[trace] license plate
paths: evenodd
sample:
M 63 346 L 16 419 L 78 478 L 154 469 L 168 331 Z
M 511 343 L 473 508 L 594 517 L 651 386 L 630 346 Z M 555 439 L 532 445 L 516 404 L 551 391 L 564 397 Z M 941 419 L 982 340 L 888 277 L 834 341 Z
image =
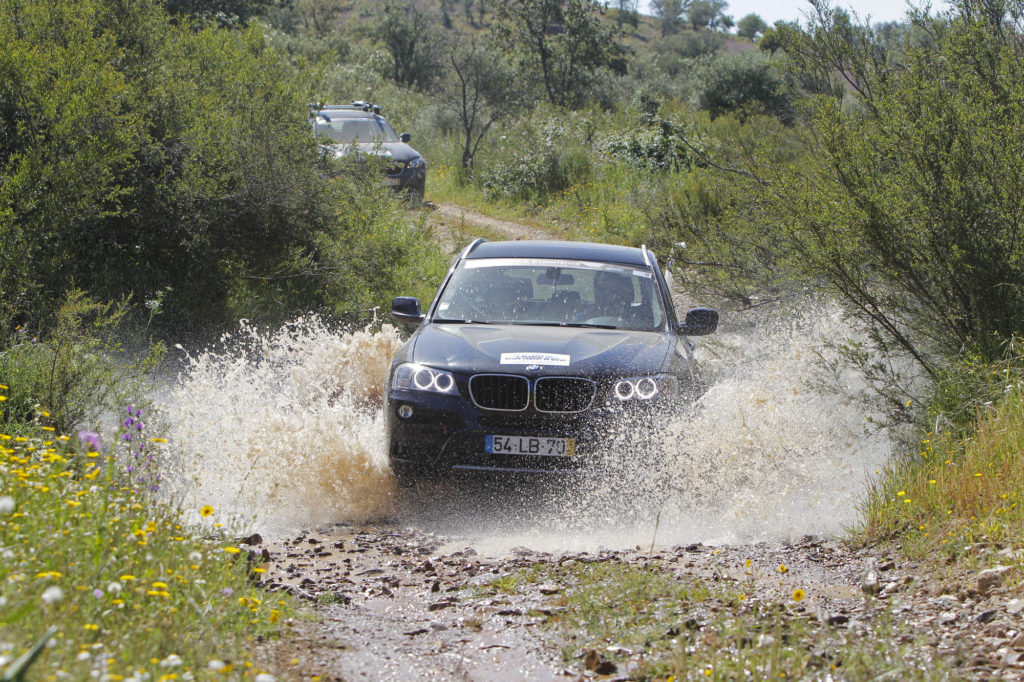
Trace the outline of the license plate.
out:
M 386 178 L 385 179 L 385 184 L 391 186 L 398 186 L 399 184 L 399 179 L 397 178 L 392 178 L 388 177 Z
M 485 453 L 492 454 L 532 455 L 543 456 L 569 457 L 574 454 L 574 440 L 569 438 L 519 436 L 487 435 L 485 439 Z

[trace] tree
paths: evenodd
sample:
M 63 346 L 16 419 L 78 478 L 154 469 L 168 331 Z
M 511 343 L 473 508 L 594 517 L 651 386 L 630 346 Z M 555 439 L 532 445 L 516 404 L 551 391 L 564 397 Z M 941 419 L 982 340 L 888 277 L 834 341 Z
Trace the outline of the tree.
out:
M 714 30 L 720 27 L 726 19 L 731 24 L 731 17 L 724 16 L 724 10 L 729 6 L 725 0 L 692 0 L 687 4 L 686 15 L 691 27 L 694 31 L 705 29 Z
M 516 85 L 513 70 L 502 58 L 495 56 L 500 53 L 494 46 L 479 38 L 452 37 L 447 43 L 444 52 L 444 59 L 447 71 L 438 92 L 442 106 L 454 115 L 459 122 L 462 147 L 462 167 L 467 173 L 471 172 L 477 149 L 493 125 L 500 120 L 515 113 L 521 101 L 522 95 L 521 89 Z
M 616 41 L 614 31 L 603 23 L 596 5 L 589 0 L 511 0 L 498 5 L 495 30 L 498 41 L 518 53 L 522 74 L 537 73 L 548 101 L 557 106 L 579 107 L 587 100 L 601 70 L 612 66 L 624 50 Z
M 806 30 L 785 32 L 783 48 L 797 75 L 826 71 L 843 80 L 846 91 L 814 99 L 813 134 L 806 142 L 816 167 L 781 169 L 762 187 L 774 224 L 789 238 L 809 273 L 830 283 L 888 346 L 897 345 L 934 376 L 948 360 L 968 351 L 985 362 L 999 358 L 1005 341 L 1024 329 L 1024 159 L 1024 108 L 1024 53 L 1020 42 L 1024 5 L 1021 0 L 961 0 L 943 22 L 915 13 L 912 21 L 932 35 L 929 45 L 909 50 L 894 64 L 872 27 L 857 25 L 822 2 L 816 2 L 814 20 Z
M 439 53 L 437 41 L 433 32 L 434 20 L 410 0 L 386 0 L 378 11 L 378 18 L 372 34 L 385 45 L 392 59 L 390 79 L 399 84 L 420 89 L 429 87 L 438 69 Z
M 246 26 L 253 18 L 261 16 L 271 9 L 289 4 L 289 0 L 163 0 L 163 4 L 172 16 L 187 17 L 201 25 L 211 22 L 226 28 Z
M 660 18 L 660 30 L 663 37 L 677 33 L 680 29 L 682 24 L 682 17 L 688 6 L 690 0 L 651 0 L 650 6 L 654 15 Z
M 782 76 L 762 53 L 753 50 L 703 59 L 697 65 L 695 76 L 695 103 L 714 117 L 730 112 L 736 112 L 742 116 L 755 111 L 769 113 L 785 121 L 792 117 L 792 108 Z
M 616 10 L 616 21 L 620 28 L 624 24 L 629 24 L 635 28 L 638 26 L 638 15 L 637 10 L 638 4 L 638 0 L 617 0 L 614 4 Z
M 768 27 L 767 23 L 756 13 L 750 13 L 739 20 L 737 24 L 737 34 L 742 37 L 752 40 L 766 31 Z

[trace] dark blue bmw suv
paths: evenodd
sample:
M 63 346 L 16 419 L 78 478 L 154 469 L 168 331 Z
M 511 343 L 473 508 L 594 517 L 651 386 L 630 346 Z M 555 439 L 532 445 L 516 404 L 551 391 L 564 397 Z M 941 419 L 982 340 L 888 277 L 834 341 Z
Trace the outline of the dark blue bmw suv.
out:
M 392 361 L 386 405 L 390 464 L 400 484 L 408 485 L 423 477 L 438 478 L 458 473 L 544 473 L 582 470 L 610 456 L 607 434 L 614 425 L 636 418 L 637 412 L 669 408 L 699 395 L 701 388 L 689 336 L 709 334 L 717 329 L 718 313 L 710 308 L 693 308 L 678 322 L 666 280 L 650 250 L 602 244 L 552 241 L 475 242 L 463 250 L 448 272 L 428 310 L 414 297 L 394 298 L 392 314 L 397 321 L 419 326 Z

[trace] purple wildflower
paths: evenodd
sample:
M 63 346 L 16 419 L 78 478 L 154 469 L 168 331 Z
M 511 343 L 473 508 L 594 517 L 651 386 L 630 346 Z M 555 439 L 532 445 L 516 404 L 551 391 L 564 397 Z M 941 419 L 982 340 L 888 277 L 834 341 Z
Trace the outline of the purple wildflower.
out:
M 92 593 L 95 598 L 99 599 L 103 597 L 105 593 L 101 589 L 97 588 L 95 589 L 94 589 Z
M 80 443 L 87 444 L 91 446 L 94 450 L 99 451 L 102 447 L 102 446 L 99 434 L 93 431 L 88 431 L 84 430 L 78 432 L 78 436 Z

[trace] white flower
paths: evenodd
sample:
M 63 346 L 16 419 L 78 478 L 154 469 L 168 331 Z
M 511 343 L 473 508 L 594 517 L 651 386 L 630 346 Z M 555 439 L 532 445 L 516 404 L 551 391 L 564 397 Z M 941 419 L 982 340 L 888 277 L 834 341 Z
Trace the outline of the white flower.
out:
M 4 549 L 0 554 L 0 558 L 2 558 L 6 560 L 10 560 L 14 558 L 14 554 L 12 550 L 8 549 Z
M 8 514 L 12 512 L 15 508 L 15 502 L 12 496 L 0 496 L 0 514 Z
M 122 588 L 121 584 L 115 581 L 110 583 L 107 587 L 107 592 L 116 597 L 120 592 Z
M 225 665 L 223 661 L 216 659 L 211 659 L 207 665 L 208 668 L 213 670 L 218 671 L 225 667 Z
M 63 597 L 63 590 L 58 586 L 52 585 L 45 589 L 41 596 L 42 601 L 47 605 L 59 602 Z
M 160 661 L 159 665 L 166 668 L 180 666 L 183 662 L 181 657 L 176 654 L 172 654 L 167 656 L 164 660 Z
M 189 560 L 193 563 L 199 563 L 203 558 L 201 553 L 197 551 L 194 551 L 189 554 Z
M 86 651 L 82 651 L 77 654 L 76 659 L 78 661 L 83 661 L 91 659 L 91 654 Z
M 263 672 L 256 675 L 253 682 L 276 682 L 276 677 L 269 673 Z
M 14 657 L 4 654 L 6 655 L 0 655 L 0 668 L 2 668 L 12 661 Z

